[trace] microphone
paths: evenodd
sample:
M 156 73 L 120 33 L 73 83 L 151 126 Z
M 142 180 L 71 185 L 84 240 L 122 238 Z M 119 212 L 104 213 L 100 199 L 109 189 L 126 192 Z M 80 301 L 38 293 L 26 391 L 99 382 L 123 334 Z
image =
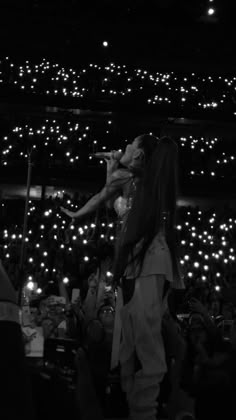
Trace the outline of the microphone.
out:
M 98 152 L 91 155 L 93 157 L 101 159 L 105 159 L 108 158 L 108 159 L 112 158 L 118 161 L 120 161 L 123 155 L 123 152 L 119 150 L 120 151 L 114 151 L 116 150 L 109 152 Z

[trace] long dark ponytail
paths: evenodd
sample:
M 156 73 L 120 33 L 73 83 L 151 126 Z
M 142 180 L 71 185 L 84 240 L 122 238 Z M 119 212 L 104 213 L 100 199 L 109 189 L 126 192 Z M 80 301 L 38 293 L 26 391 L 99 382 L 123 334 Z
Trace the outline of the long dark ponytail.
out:
M 176 212 L 178 189 L 178 149 L 177 145 L 171 138 L 163 137 L 159 140 L 156 139 L 155 146 L 148 149 L 147 144 L 148 135 L 140 137 L 140 145 L 139 147 L 143 149 L 145 157 L 145 163 L 143 167 L 143 173 L 139 181 L 135 197 L 124 228 L 119 240 L 116 255 L 114 271 L 114 279 L 117 283 L 123 275 L 128 262 L 128 256 L 132 255 L 136 244 L 143 240 L 141 248 L 137 255 L 133 256 L 133 259 L 137 259 L 141 262 L 141 266 L 147 250 L 156 235 L 164 226 L 166 239 L 171 254 L 173 273 L 177 279 L 179 275 L 178 266 L 178 258 L 175 227 L 176 221 Z

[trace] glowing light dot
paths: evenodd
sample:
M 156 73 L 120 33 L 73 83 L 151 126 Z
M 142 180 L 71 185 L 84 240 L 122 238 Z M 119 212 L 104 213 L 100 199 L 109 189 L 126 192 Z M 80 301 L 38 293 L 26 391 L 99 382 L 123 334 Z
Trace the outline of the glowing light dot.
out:
M 103 45 L 104 47 L 108 47 L 108 42 L 107 41 L 103 41 Z
M 69 282 L 69 278 L 68 277 L 64 277 L 63 279 L 63 283 L 66 284 L 70 283 Z
M 109 271 L 107 271 L 106 276 L 108 277 L 112 277 L 113 276 L 111 272 Z
M 211 16 L 215 13 L 215 9 L 211 8 L 209 8 L 208 11 L 208 15 Z
M 30 291 L 34 290 L 34 283 L 31 281 L 30 280 L 27 284 L 27 286 L 26 286 L 28 290 L 32 290 Z

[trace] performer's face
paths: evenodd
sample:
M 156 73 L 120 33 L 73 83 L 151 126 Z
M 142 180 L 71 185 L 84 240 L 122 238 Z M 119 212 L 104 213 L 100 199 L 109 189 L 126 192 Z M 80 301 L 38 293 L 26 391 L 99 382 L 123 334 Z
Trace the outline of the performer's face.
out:
M 127 167 L 131 165 L 133 161 L 135 154 L 137 154 L 138 150 L 142 150 L 140 149 L 139 148 L 139 137 L 136 137 L 133 142 L 127 145 L 125 152 L 120 161 L 120 163 Z

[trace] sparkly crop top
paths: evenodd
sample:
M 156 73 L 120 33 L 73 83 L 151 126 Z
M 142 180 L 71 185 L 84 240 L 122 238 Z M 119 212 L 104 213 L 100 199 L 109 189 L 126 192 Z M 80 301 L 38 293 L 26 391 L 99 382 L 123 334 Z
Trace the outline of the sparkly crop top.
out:
M 114 204 L 114 208 L 119 218 L 119 219 L 124 220 L 128 214 L 132 206 L 133 199 L 136 191 L 137 186 L 136 184 L 136 180 L 132 174 L 131 173 L 128 179 L 127 177 L 127 181 L 124 183 L 123 190 L 123 196 L 119 196 L 115 201 Z

